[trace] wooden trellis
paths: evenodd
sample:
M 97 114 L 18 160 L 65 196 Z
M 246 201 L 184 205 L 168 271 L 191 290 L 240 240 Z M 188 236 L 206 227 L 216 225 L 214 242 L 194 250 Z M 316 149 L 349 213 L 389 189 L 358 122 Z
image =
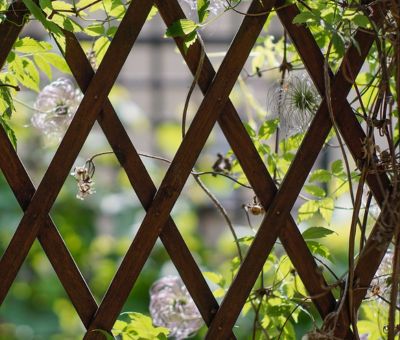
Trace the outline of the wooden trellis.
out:
M 158 237 L 159 236 L 198 307 L 208 327 L 207 339 L 221 339 L 234 338 L 232 328 L 275 242 L 279 238 L 323 319 L 338 308 L 336 302 L 316 264 L 290 212 L 332 126 L 327 103 L 323 100 L 279 190 L 275 185 L 244 127 L 229 97 L 230 93 L 271 10 L 276 10 L 322 98 L 325 97 L 324 58 L 309 29 L 292 23 L 299 11 L 296 5 L 282 0 L 253 0 L 243 21 L 219 69 L 215 72 L 206 54 L 198 83 L 204 94 L 204 98 L 159 188 L 156 188 L 109 100 L 108 95 L 149 14 L 153 2 L 148 0 L 134 0 L 130 5 L 98 70 L 94 73 L 76 37 L 71 32 L 64 32 L 66 39 L 65 58 L 77 82 L 85 95 L 66 133 L 39 186 L 35 189 L 4 130 L 0 128 L 0 167 L 24 212 L 23 218 L 0 261 L 0 303 L 4 300 L 35 239 L 38 239 L 77 311 L 87 331 L 85 339 L 100 339 L 104 336 L 90 330 L 96 329 L 111 330 Z M 147 213 L 99 307 L 50 217 L 49 212 L 96 119 L 100 125 Z M 212 129 L 217 121 L 237 157 L 251 185 L 266 211 L 262 224 L 238 272 L 221 305 L 219 306 L 170 215 L 172 209 Z M 365 135 L 346 98 L 352 86 L 350 78 L 355 79 L 374 40 L 374 35 L 361 29 L 355 36 L 358 46 L 350 46 L 337 73 L 330 72 L 331 102 L 336 123 L 355 160 L 362 159 Z M 389 244 L 392 235 L 387 235 L 380 247 L 376 247 L 380 230 L 378 220 L 356 265 L 354 283 L 361 288 L 353 291 L 353 306 L 359 306 Z M 6 58 L 24 25 L 24 16 L 29 13 L 21 1 L 17 1 L 7 13 L 7 20 L 0 25 L 0 66 L 4 65 Z M 369 174 L 366 181 L 381 207 L 391 190 L 391 183 L 385 174 Z M 177 0 L 154 0 L 167 27 L 185 16 Z M 183 41 L 176 37 L 176 43 L 191 72 L 195 75 L 204 46 L 199 38 L 187 53 L 183 53 Z M 337 337 L 353 338 L 349 326 L 349 306 L 347 298 L 340 312 L 336 330 Z

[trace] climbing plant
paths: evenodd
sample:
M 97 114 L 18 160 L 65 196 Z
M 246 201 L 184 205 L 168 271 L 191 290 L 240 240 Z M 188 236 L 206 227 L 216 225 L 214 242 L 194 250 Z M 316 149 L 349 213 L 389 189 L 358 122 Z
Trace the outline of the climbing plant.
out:
M 178 126 L 172 133 L 180 146 L 175 157 L 138 152 L 133 164 L 143 170 L 140 159 L 169 166 L 166 177 L 175 170 L 180 175 L 176 190 L 163 182 L 157 192 L 150 178 L 145 180 L 148 190 L 137 189 L 139 199 L 148 212 L 143 223 L 151 224 L 169 215 L 167 200 L 180 192 L 186 180 L 178 162 L 182 162 L 198 188 L 221 215 L 226 232 L 220 242 L 230 250 L 221 253 L 223 258 L 210 266 L 204 245 L 195 247 L 205 269 L 201 273 L 213 291 L 201 301 L 202 281 L 194 288 L 186 283 L 196 281 L 193 272 L 187 278 L 151 276 L 149 311 L 128 310 L 121 314 L 121 308 L 112 305 L 110 314 L 120 314 L 118 321 L 102 320 L 103 304 L 87 319 L 81 316 L 89 335 L 124 339 L 185 338 L 198 333 L 198 337 L 207 336 L 203 320 L 210 328 L 208 338 L 229 332 L 239 315 L 237 337 L 257 339 L 294 339 L 303 336 L 310 339 L 361 338 L 395 338 L 400 331 L 398 291 L 399 257 L 399 206 L 398 202 L 399 142 L 398 97 L 400 68 L 399 5 L 397 1 L 301 1 L 182 0 L 145 5 L 136 1 L 148 22 L 159 14 L 166 23 L 165 39 L 174 39 L 193 74 L 193 80 L 185 99 Z M 122 24 L 135 2 L 121 0 L 39 1 L 30 0 L 0 2 L 0 40 L 11 47 L 0 50 L 0 123 L 14 149 L 19 150 L 18 106 L 29 111 L 29 129 L 35 130 L 43 145 L 62 143 L 73 133 L 85 102 L 85 92 L 93 96 L 94 103 L 101 95 L 90 91 L 89 79 L 105 72 L 110 51 L 119 34 L 138 35 Z M 193 136 L 193 129 L 206 129 L 189 108 L 197 83 L 206 96 L 198 112 L 228 111 L 229 115 L 216 117 L 233 150 L 223 150 L 193 167 L 179 153 Z M 113 137 L 112 150 L 95 151 L 83 164 L 74 164 L 69 181 L 77 187 L 77 192 L 67 191 L 68 201 L 79 210 L 104 192 L 96 170 L 109 165 L 104 159 L 115 155 L 128 175 L 127 186 L 136 184 L 124 157 L 128 152 Z M 207 29 L 229 14 L 244 21 L 215 77 L 202 36 Z M 232 210 L 227 208 L 213 177 L 230 190 L 241 191 L 246 199 Z M 44 41 L 18 33 L 30 22 L 38 22 L 48 35 Z M 101 127 L 120 124 L 118 118 L 106 121 L 116 113 L 105 98 L 99 108 L 105 112 L 99 120 Z M 11 153 L 3 140 L 0 166 L 11 187 L 17 187 L 6 164 Z M 219 73 L 234 74 L 240 71 L 224 99 Z M 162 234 L 164 221 L 158 232 L 174 262 L 179 260 L 168 240 L 171 234 Z M 244 65 L 228 68 L 247 41 L 251 54 L 240 57 Z M 18 339 L 17 329 L 6 323 L 0 331 Z M 239 284 L 246 281 L 246 266 L 257 268 L 248 278 L 249 292 Z M 123 256 L 125 251 L 109 251 L 113 259 L 111 267 L 116 270 L 116 255 Z M 282 23 L 277 34 L 271 35 L 271 26 L 277 26 L 277 17 Z M 77 34 L 85 37 L 89 43 L 78 47 Z M 170 218 L 168 230 L 177 239 L 174 222 Z M 243 290 L 244 300 L 235 299 L 235 290 Z M 161 212 L 151 205 L 152 198 L 162 205 Z M 247 134 L 240 133 L 235 145 L 233 132 L 243 129 Z M 261 266 L 252 263 L 255 254 L 260 254 Z M 108 247 L 107 242 L 121 242 L 104 239 L 97 248 Z M 185 234 L 196 244 L 196 231 Z M 21 207 L 36 218 L 31 208 L 23 203 Z M 124 275 L 119 270 L 110 288 Z M 94 259 L 96 250 L 88 249 L 89 258 Z M 257 38 L 254 46 L 245 34 Z M 234 218 L 234 211 L 240 211 L 241 219 Z M 347 248 L 345 252 L 337 252 L 337 247 Z M 103 301 L 112 301 L 112 292 Z M 181 274 L 187 269 L 181 262 Z M 6 254 L 7 243 L 1 250 Z

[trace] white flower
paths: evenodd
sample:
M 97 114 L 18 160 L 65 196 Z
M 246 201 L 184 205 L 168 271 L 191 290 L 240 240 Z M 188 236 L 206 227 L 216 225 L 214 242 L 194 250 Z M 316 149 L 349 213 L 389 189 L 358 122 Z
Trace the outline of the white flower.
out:
M 32 124 L 46 135 L 60 139 L 62 134 L 63 134 L 70 123 L 74 115 L 78 108 L 79 104 L 83 97 L 80 91 L 74 87 L 73 83 L 68 79 L 64 78 L 60 78 L 45 87 L 40 92 L 34 105 L 36 112 L 31 119 Z
M 225 0 L 210 0 L 210 3 L 208 9 L 209 10 L 211 14 L 216 15 L 222 12 L 227 4 Z M 197 0 L 183 0 L 183 2 L 187 3 L 192 11 L 197 11 Z
M 203 320 L 194 302 L 186 288 L 183 282 L 179 277 L 171 276 L 167 276 L 155 282 L 151 288 L 150 293 L 150 313 L 152 317 L 154 325 L 168 328 L 170 331 L 170 335 L 178 339 L 184 339 L 196 333 L 203 326 Z

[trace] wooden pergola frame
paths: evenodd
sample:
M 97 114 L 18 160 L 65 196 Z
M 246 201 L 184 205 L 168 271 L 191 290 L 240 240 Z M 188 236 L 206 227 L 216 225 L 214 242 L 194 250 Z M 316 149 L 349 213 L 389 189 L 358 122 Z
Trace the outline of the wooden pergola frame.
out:
M 309 74 L 321 96 L 325 97 L 324 57 L 307 26 L 293 24 L 293 19 L 299 12 L 298 7 L 283 0 L 253 0 L 243 21 L 219 69 L 215 72 L 206 54 L 197 84 L 204 94 L 204 98 L 159 188 L 154 185 L 131 140 L 108 99 L 109 93 L 128 55 L 131 51 L 154 2 L 147 0 L 134 0 L 130 5 L 96 73 L 92 69 L 77 39 L 72 33 L 65 31 L 66 43 L 65 58 L 77 82 L 85 95 L 57 151 L 37 189 L 33 185 L 4 130 L 0 127 L 0 167 L 25 214 L 0 261 L 0 303 L 4 300 L 35 239 L 38 239 L 87 330 L 85 339 L 100 339 L 104 336 L 91 330 L 97 329 L 111 330 L 158 237 L 159 236 L 198 307 L 208 328 L 207 339 L 222 339 L 235 338 L 232 328 L 275 242 L 279 238 L 323 319 L 336 310 L 337 303 L 315 262 L 290 212 L 332 126 L 327 101 L 323 99 L 283 182 L 278 190 L 243 125 L 229 95 L 271 10 L 275 10 L 297 49 Z M 96 119 L 98 121 L 140 201 L 147 213 L 99 307 L 49 214 L 56 198 Z M 212 129 L 217 121 L 266 212 L 258 232 L 233 282 L 221 304 L 217 303 L 201 272 L 170 215 L 172 209 Z M 353 85 L 349 78 L 355 79 L 374 41 L 374 35 L 359 29 L 354 38 L 359 44 L 348 48 L 337 73 L 330 72 L 331 103 L 335 122 L 344 140 L 356 161 L 363 158 L 363 142 L 366 137 L 346 98 Z M 358 308 L 391 240 L 391 234 L 377 248 L 381 216 L 374 227 L 358 260 L 354 273 L 353 308 Z M 2 67 L 24 24 L 24 16 L 30 13 L 21 1 L 17 1 L 8 9 L 7 18 L 0 26 L 0 64 Z M 391 192 L 391 183 L 385 174 L 368 174 L 367 182 L 381 208 Z M 167 27 L 185 16 L 177 0 L 154 0 Z M 195 75 L 204 46 L 200 38 L 184 53 L 182 39 L 176 38 L 176 42 L 189 69 Z M 349 301 L 346 296 L 344 308 L 340 310 L 335 332 L 338 337 L 351 338 Z

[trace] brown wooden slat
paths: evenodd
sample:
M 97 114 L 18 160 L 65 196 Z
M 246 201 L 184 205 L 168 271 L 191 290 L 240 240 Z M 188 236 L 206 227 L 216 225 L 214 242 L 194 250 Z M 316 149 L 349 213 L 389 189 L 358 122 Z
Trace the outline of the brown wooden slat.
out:
M 130 5 L 100 66 L 78 110 L 47 171 L 21 221 L 19 226 L 3 256 L 0 261 L 0 271 L 4 275 L 0 283 L 0 301 L 3 301 L 8 290 L 26 256 L 62 186 L 97 116 L 102 107 L 111 88 L 142 27 L 151 8 L 151 3 L 145 0 L 137 0 Z
M 28 12 L 25 6 L 21 0 L 9 5 L 6 15 L 6 19 L 0 26 L 0 36 L 1 40 L 0 57 L 0 68 L 3 66 L 11 48 L 16 40 L 24 25 L 24 17 Z
M 280 228 L 288 217 L 299 193 L 331 128 L 330 119 L 325 99 L 323 100 L 309 129 L 282 183 L 278 193 L 267 211 L 261 226 L 236 277 L 226 295 L 213 321 L 206 338 L 213 339 L 224 336 L 233 325 L 238 316 L 255 280 L 275 242 Z M 335 100 L 333 104 L 334 112 L 340 112 L 351 86 L 343 75 L 343 64 L 333 82 L 332 90 Z M 355 47 L 350 47 L 345 56 L 349 62 L 344 63 L 347 67 L 351 64 L 352 74 L 357 75 L 369 50 L 371 43 L 367 43 L 363 40 L 358 40 L 361 53 L 361 56 Z
M 97 309 L 97 305 L 92 295 L 74 261 L 51 219 L 48 217 L 39 232 L 38 239 L 53 267 L 56 273 L 77 311 L 84 325 L 88 327 L 93 316 Z M 2 151 L 0 155 L 0 167 L 23 210 L 27 208 L 32 197 L 34 195 L 35 189 L 18 157 L 15 152 L 2 126 L 0 129 L 0 148 Z
M 55 271 L 77 311 L 84 325 L 88 326 L 92 317 L 97 309 L 97 305 L 92 295 L 75 263 L 51 219 L 47 218 L 43 228 L 39 231 L 38 239 Z M 0 148 L 2 151 L 0 155 L 0 167 L 23 210 L 26 209 L 35 191 L 34 187 L 7 136 L 3 128 L 0 128 Z M 23 19 L 27 12 L 25 6 L 20 2 L 12 5 L 14 9 L 7 13 L 7 20 L 0 25 L 0 36 L 5 36 L 0 53 L 0 66 L 4 65 L 6 58 L 19 34 L 23 27 Z
M 98 119 L 98 121 L 118 159 L 121 165 L 125 170 L 132 186 L 137 194 L 142 204 L 145 208 L 149 206 L 156 192 L 156 188 L 145 168 L 129 137 L 108 99 Z M 162 241 L 194 300 L 198 306 L 205 322 L 209 324 L 213 315 L 218 308 L 218 304 L 214 297 L 190 252 L 172 219 L 170 217 L 167 223 L 160 235 Z M 79 43 L 71 33 L 65 32 L 69 36 L 67 50 L 71 53 L 67 53 L 66 60 L 83 92 L 84 92 L 89 85 L 94 73 Z M 92 330 L 101 326 L 92 324 Z
M 227 101 L 230 92 L 265 21 L 266 16 L 258 16 L 254 17 L 246 16 L 229 50 L 192 123 L 172 163 L 169 168 L 141 225 L 135 238 L 121 264 L 114 279 L 103 300 L 95 317 L 94 323 L 104 329 L 109 329 L 116 319 L 107 316 L 116 314 L 114 310 L 120 310 L 144 264 L 156 240 L 167 220 L 174 204 L 185 183 L 204 144 L 223 107 Z M 250 13 L 271 9 L 274 1 L 263 1 L 264 7 L 259 0 L 254 0 L 250 7 Z M 230 332 L 226 332 L 227 337 Z
M 267 209 L 274 195 L 277 191 L 276 187 L 264 164 L 246 131 L 231 101 L 228 101 L 218 120 L 220 126 L 239 161 L 253 188 L 265 209 Z M 281 241 L 305 285 L 310 295 L 315 297 L 313 299 L 323 318 L 335 307 L 336 302 L 331 292 L 324 289 L 327 285 L 296 225 L 293 219 L 290 217 L 285 228 L 281 228 L 280 237 Z M 167 25 L 169 26 L 175 21 L 185 17 L 177 1 L 173 0 L 167 2 L 158 0 L 156 3 L 160 13 Z M 184 51 L 182 39 L 176 37 L 176 41 L 180 49 L 182 56 L 186 61 L 193 74 L 195 74 L 199 60 L 200 50 L 203 47 L 199 41 L 195 43 L 187 53 Z M 199 83 L 201 89 L 205 94 L 215 75 L 215 72 L 209 59 L 205 57 Z

